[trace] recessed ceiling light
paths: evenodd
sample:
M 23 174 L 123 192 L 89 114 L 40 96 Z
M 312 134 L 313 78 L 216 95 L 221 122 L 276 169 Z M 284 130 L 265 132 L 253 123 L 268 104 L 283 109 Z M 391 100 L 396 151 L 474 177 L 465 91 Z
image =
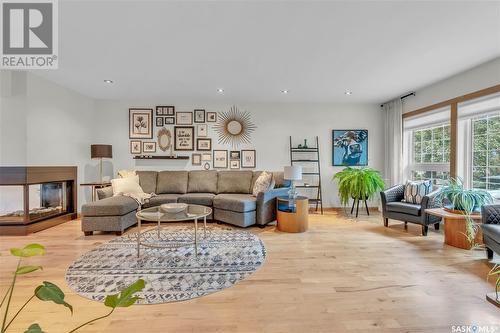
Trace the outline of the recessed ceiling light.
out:
M 105 79 L 104 82 L 108 84 L 112 84 L 113 82 L 113 80 Z
M 218 90 L 217 88 L 217 92 L 220 94 L 223 94 L 224 93 L 224 89 L 220 88 Z
M 345 90 L 345 95 L 352 95 L 352 91 L 347 90 L 346 92 Z
M 289 91 L 287 90 L 281 90 L 281 93 L 284 94 L 288 94 Z

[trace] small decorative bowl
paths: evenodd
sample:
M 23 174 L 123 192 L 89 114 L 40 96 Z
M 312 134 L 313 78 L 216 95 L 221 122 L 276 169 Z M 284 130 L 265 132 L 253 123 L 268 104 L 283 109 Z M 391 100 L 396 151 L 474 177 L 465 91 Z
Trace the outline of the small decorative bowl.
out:
M 171 203 L 167 204 L 162 204 L 159 209 L 167 213 L 173 213 L 173 214 L 182 212 L 182 211 L 186 210 L 186 209 L 188 205 L 185 203 Z

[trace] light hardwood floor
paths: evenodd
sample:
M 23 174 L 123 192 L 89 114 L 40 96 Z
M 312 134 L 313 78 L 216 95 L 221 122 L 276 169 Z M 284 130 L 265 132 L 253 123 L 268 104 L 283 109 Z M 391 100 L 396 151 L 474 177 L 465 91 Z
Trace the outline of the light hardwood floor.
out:
M 380 215 L 350 219 L 330 211 L 326 215 L 311 215 L 309 232 L 301 234 L 277 233 L 272 225 L 265 229 L 249 228 L 248 231 L 258 234 L 266 245 L 268 256 L 263 267 L 247 279 L 228 289 L 203 297 L 183 302 L 154 305 L 140 305 L 118 310 L 111 317 L 86 328 L 82 332 L 319 332 L 451 332 L 451 325 L 500 325 L 500 310 L 485 300 L 485 293 L 493 290 L 493 284 L 484 280 L 490 267 L 483 251 L 475 252 L 458 249 L 444 245 L 442 233 L 430 229 L 428 237 L 420 237 L 420 227 L 410 225 L 406 232 L 402 223 L 391 221 L 390 228 L 384 228 Z M 106 312 L 102 304 L 79 297 L 66 286 L 64 279 L 65 270 L 74 259 L 103 242 L 115 238 L 115 234 L 100 234 L 85 238 L 80 230 L 80 222 L 76 220 L 26 237 L 1 237 L 0 287 L 5 290 L 15 262 L 8 254 L 9 247 L 20 247 L 31 242 L 43 243 L 48 250 L 47 256 L 30 259 L 31 263 L 44 266 L 44 271 L 21 277 L 15 295 L 15 308 L 32 293 L 33 288 L 43 280 L 53 281 L 64 289 L 68 300 L 75 308 L 74 317 L 63 307 L 34 300 L 12 328 L 11 332 L 21 332 L 33 322 L 37 322 L 49 332 L 65 332 L 79 323 Z

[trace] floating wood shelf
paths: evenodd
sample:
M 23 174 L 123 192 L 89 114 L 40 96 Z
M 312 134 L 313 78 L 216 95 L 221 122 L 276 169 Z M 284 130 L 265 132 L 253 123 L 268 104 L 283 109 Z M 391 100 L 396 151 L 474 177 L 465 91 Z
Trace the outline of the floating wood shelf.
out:
M 138 156 L 134 156 L 133 159 L 147 160 L 160 159 L 179 160 L 188 160 L 189 158 L 189 156 L 168 156 L 156 155 L 152 155 L 146 156 L 140 155 Z

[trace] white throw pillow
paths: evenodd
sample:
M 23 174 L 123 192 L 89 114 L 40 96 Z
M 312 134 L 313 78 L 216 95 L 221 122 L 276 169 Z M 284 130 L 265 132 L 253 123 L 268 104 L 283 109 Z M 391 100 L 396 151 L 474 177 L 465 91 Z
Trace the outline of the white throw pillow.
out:
M 137 176 L 136 171 L 134 170 L 119 170 L 118 173 L 119 177 L 124 178 L 130 177 Z
M 138 176 L 134 177 L 118 178 L 111 180 L 113 192 L 114 196 L 126 194 L 131 194 L 140 195 L 144 193 L 144 192 L 138 182 Z
M 267 172 L 263 171 L 259 176 L 255 182 L 252 193 L 255 196 L 257 196 L 259 192 L 264 192 L 268 190 L 271 184 L 272 180 L 272 174 Z

